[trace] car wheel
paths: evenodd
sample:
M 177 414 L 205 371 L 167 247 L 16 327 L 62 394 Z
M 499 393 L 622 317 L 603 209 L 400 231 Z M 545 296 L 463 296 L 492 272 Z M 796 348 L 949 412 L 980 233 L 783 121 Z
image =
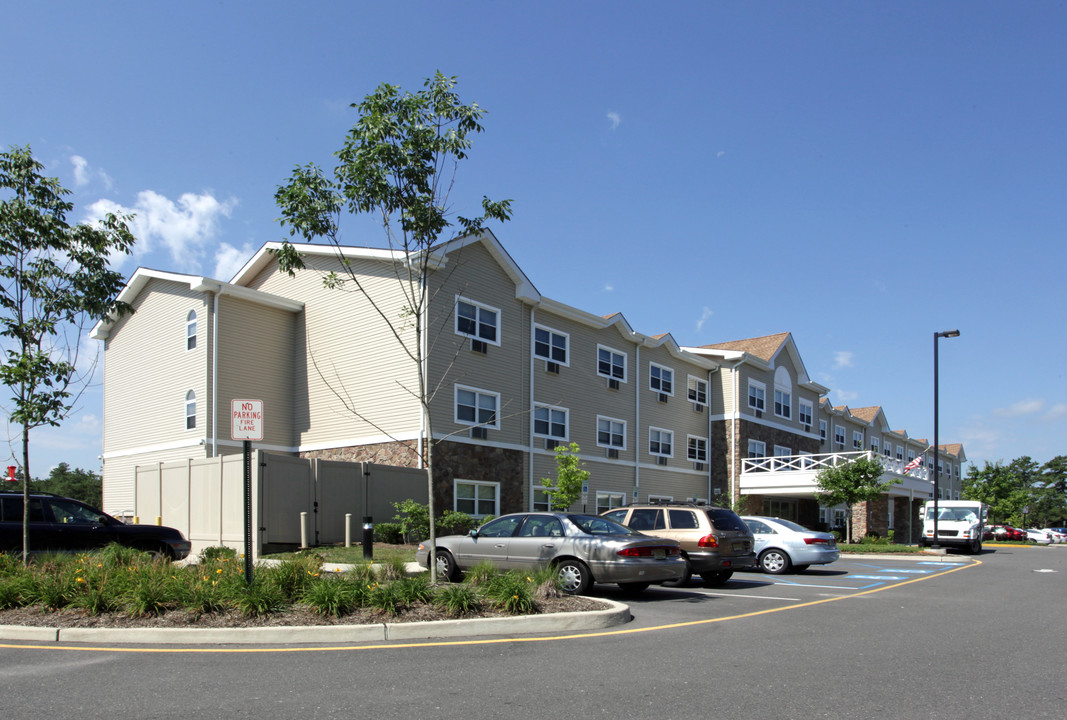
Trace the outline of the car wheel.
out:
M 451 582 L 453 582 L 459 579 L 459 571 L 454 558 L 450 552 L 446 550 L 438 550 L 436 554 L 437 576 Z
M 663 581 L 661 584 L 669 587 L 682 587 L 688 585 L 692 577 L 692 568 L 689 560 L 686 556 L 685 561 L 685 568 L 684 573 L 680 579 Z
M 764 551 L 759 557 L 759 563 L 764 572 L 770 574 L 782 574 L 788 571 L 791 565 L 791 561 L 788 555 L 784 551 L 777 549 L 770 549 Z
M 637 594 L 642 592 L 650 586 L 650 582 L 629 582 L 627 583 L 619 583 L 619 586 L 622 591 L 627 594 Z
M 142 550 L 148 554 L 153 561 L 169 561 L 173 559 L 170 550 L 165 546 L 159 545 L 161 546 L 151 546 L 142 548 Z
M 568 559 L 560 561 L 557 565 L 557 575 L 560 582 L 561 590 L 567 594 L 578 595 L 586 594 L 592 586 L 592 579 L 590 571 L 586 564 L 579 560 Z
M 719 571 L 715 571 L 703 573 L 700 576 L 706 585 L 713 586 L 720 586 L 726 583 L 732 576 L 734 572 L 733 570 L 721 570 Z
M 802 564 L 800 565 L 793 565 L 793 572 L 798 573 L 802 573 L 810 568 L 810 564 Z

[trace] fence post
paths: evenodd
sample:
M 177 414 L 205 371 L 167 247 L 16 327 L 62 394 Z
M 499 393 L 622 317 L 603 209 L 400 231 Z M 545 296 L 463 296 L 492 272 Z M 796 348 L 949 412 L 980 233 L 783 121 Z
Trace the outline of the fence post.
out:
M 347 548 L 351 547 L 351 535 L 352 513 L 345 513 L 345 547 Z
M 300 513 L 300 548 L 304 549 L 308 548 L 308 513 L 304 511 Z

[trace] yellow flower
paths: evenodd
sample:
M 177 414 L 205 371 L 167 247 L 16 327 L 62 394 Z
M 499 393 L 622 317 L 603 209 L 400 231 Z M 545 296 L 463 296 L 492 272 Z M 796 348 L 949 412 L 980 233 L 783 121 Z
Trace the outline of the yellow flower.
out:
M 218 574 L 220 574 L 224 571 L 220 568 L 216 570 L 217 575 Z
M 513 595 L 513 599 L 519 600 L 519 596 L 516 594 L 517 595 Z
M 83 578 L 79 577 L 77 579 L 76 577 L 76 582 L 80 583 L 84 583 L 85 581 Z

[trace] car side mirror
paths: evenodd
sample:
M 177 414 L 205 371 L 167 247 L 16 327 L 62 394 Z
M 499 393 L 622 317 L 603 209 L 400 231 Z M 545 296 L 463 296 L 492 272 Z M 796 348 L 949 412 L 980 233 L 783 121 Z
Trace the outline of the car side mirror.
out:
M 468 533 L 471 538 L 476 538 L 479 536 L 478 529 L 476 528 L 471 530 Z

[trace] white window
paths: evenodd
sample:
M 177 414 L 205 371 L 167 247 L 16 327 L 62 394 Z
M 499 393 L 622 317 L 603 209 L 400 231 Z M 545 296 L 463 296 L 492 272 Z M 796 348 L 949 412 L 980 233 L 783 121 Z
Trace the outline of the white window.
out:
M 843 427 L 835 424 L 835 443 L 843 447 L 845 443 L 845 431 Z
M 499 425 L 498 420 L 499 394 L 479 389 L 455 385 L 455 422 L 459 424 L 476 425 L 498 429 Z
M 669 368 L 653 363 L 649 363 L 649 387 L 652 391 L 673 396 L 673 370 Z
M 825 442 L 827 438 L 828 426 L 826 420 L 820 419 L 819 424 L 819 434 L 821 442 Z
M 876 437 L 870 437 L 870 448 L 876 455 L 879 451 L 879 439 Z
M 853 445 L 854 449 L 858 450 L 862 450 L 863 444 L 863 435 L 862 431 L 853 431 Z
M 669 457 L 673 457 L 673 432 L 665 429 L 650 427 L 649 432 L 649 454 L 657 456 Z
M 766 457 L 766 442 L 755 440 L 750 439 L 748 442 L 748 458 L 759 458 Z
M 687 379 L 687 396 L 689 400 L 700 405 L 707 405 L 707 382 L 694 376 L 689 375 Z
M 778 458 L 791 456 L 792 452 L 791 448 L 777 445 L 774 445 L 774 456 Z M 786 467 L 786 463 L 775 461 L 775 469 L 779 468 Z
M 535 326 L 534 349 L 534 355 L 560 365 L 568 365 L 569 335 L 541 326 Z
M 543 405 L 536 405 L 534 411 L 534 434 L 538 436 L 558 440 L 566 440 L 568 436 L 568 409 Z
M 531 506 L 531 510 L 535 512 L 546 512 L 550 510 L 550 503 L 548 494 L 546 489 L 542 488 L 534 488 Z
M 196 426 L 196 398 L 194 390 L 189 390 L 186 395 L 185 402 L 186 429 L 194 429 Z
M 903 460 L 904 448 L 903 446 L 898 444 L 896 448 L 896 456 L 897 460 L 901 461 Z
M 765 409 L 765 402 L 766 386 L 762 383 L 753 380 L 749 380 L 748 391 L 748 406 L 754 410 L 763 412 Z
M 599 514 L 615 508 L 625 505 L 625 493 L 606 491 L 597 491 L 596 496 L 596 513 Z
M 186 330 L 187 340 L 187 350 L 191 350 L 196 347 L 197 339 L 197 316 L 195 310 L 190 310 L 187 316 Z
M 799 402 L 799 420 L 803 425 L 810 426 L 813 424 L 813 405 L 811 401 L 801 399 Z
M 886 441 L 884 446 L 883 451 L 884 456 L 888 457 L 892 457 L 892 442 Z
M 625 449 L 626 422 L 609 417 L 597 416 L 597 446 L 618 449 Z
M 689 460 L 702 463 L 707 461 L 707 438 L 689 435 L 687 438 L 687 456 Z
M 791 394 L 783 390 L 775 389 L 774 394 L 774 415 L 787 419 L 791 419 Z
M 673 502 L 673 496 L 650 494 L 647 496 L 649 504 L 654 504 L 658 503 L 660 504 Z
M 499 325 L 500 313 L 499 309 L 488 306 L 457 296 L 456 301 L 456 333 L 477 340 L 499 346 L 500 342 L 500 329 Z
M 499 483 L 491 482 L 454 479 L 454 510 L 478 518 L 490 515 L 494 516 L 499 515 Z
M 617 380 L 621 382 L 626 382 L 626 355 L 609 347 L 598 345 L 598 358 L 597 371 L 598 375 Z
M 778 367 L 775 372 L 774 381 L 775 381 L 774 400 L 774 414 L 785 419 L 791 419 L 792 415 L 792 381 L 788 371 L 783 367 Z

